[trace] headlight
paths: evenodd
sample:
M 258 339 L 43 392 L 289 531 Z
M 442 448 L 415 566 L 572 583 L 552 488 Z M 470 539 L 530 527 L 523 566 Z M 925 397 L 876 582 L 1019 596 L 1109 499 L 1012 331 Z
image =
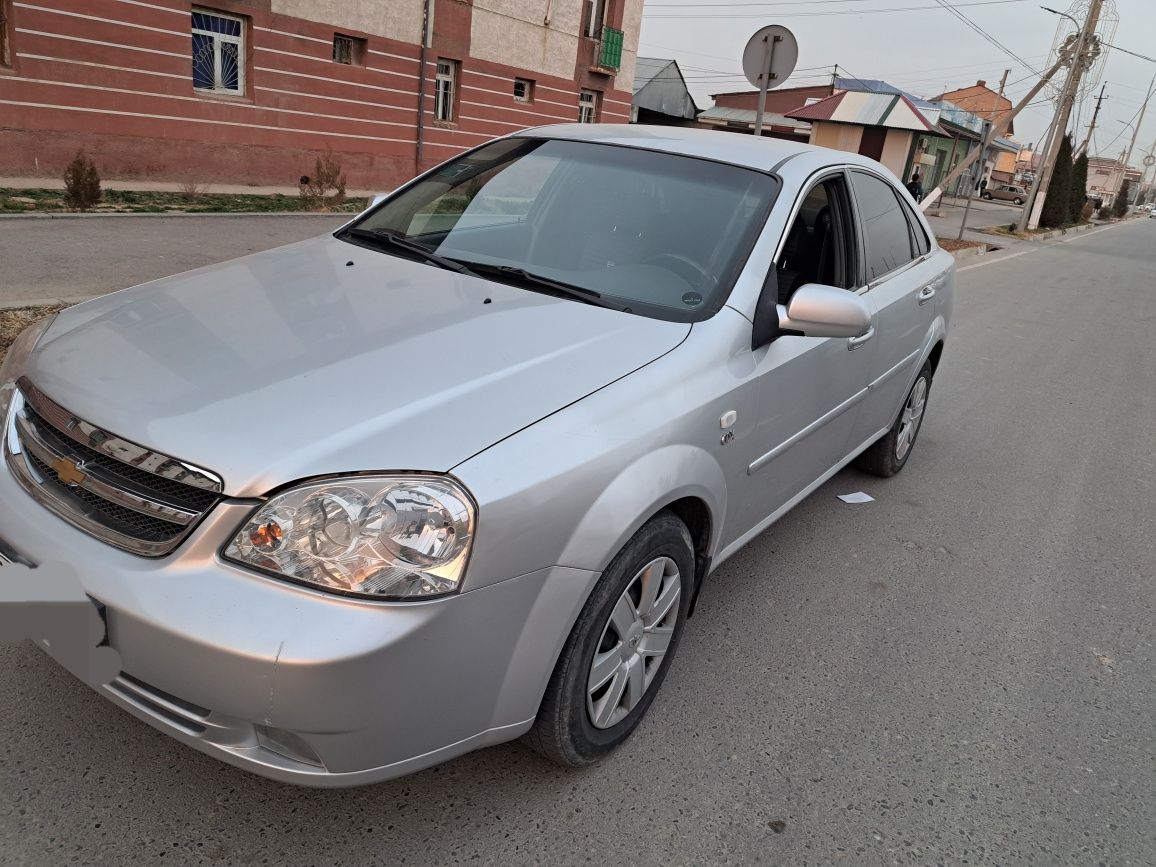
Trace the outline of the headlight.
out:
M 441 476 L 401 475 L 337 479 L 303 485 L 272 497 L 249 518 L 223 552 L 227 560 L 331 591 L 381 599 L 415 599 L 445 595 L 459 591 L 471 545 L 475 522 L 475 508 L 469 495 L 454 480 Z
M 56 313 L 35 322 L 24 329 L 11 344 L 0 368 L 0 419 L 6 422 L 12 397 L 16 389 L 16 381 L 27 359 L 35 348 L 38 342 L 56 318 Z

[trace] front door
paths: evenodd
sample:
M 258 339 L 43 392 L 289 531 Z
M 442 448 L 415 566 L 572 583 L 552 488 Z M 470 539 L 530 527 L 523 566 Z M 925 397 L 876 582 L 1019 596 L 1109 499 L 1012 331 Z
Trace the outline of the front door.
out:
M 865 396 L 867 375 L 856 352 L 849 351 L 847 339 L 784 335 L 752 353 L 758 379 L 758 420 L 746 447 L 747 476 L 737 529 L 752 529 L 787 507 L 817 479 L 839 462 L 856 420 L 859 401 Z M 808 282 L 848 288 L 855 286 L 857 271 L 850 196 L 844 171 L 838 170 L 815 178 L 804 194 L 782 244 L 769 284 L 777 289 L 779 303 L 786 304 L 795 290 Z

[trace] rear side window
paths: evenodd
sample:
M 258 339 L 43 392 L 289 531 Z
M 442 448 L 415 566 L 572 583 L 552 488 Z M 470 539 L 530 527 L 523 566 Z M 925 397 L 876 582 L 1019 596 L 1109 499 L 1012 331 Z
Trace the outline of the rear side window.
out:
M 930 252 L 930 242 L 922 224 L 911 208 L 900 198 L 900 204 L 909 224 L 916 258 L 923 256 Z
M 908 263 L 914 258 L 911 230 L 898 198 L 891 185 L 872 175 L 853 170 L 851 177 L 862 228 L 867 283 L 873 282 Z

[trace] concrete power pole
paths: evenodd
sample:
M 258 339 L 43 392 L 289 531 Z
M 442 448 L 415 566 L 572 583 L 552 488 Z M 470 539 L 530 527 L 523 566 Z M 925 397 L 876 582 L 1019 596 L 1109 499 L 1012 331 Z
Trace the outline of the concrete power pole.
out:
M 1066 133 L 1080 80 L 1085 69 L 1085 51 L 1093 45 L 1103 0 L 1091 0 L 1087 16 L 1078 36 L 1065 84 L 1058 104 L 1054 129 L 1035 189 L 1031 193 L 1021 216 L 1018 227 L 1021 232 L 1027 229 L 1035 229 L 1038 225 L 1062 140 Z
M 1083 151 L 1088 148 L 1095 129 L 1101 105 L 1104 98 L 1104 91 L 1106 87 L 1106 82 L 1101 86 L 1101 91 L 1096 100 L 1096 104 L 1090 124 L 1085 138 L 1078 148 L 1074 151 L 1073 156 L 1077 156 Z
M 1139 116 L 1133 130 L 1133 135 L 1130 142 L 1125 159 L 1125 167 L 1130 165 L 1132 154 L 1138 134 L 1139 129 L 1142 124 L 1147 105 L 1152 95 L 1154 86 L 1156 86 L 1156 76 L 1154 76 L 1150 84 L 1145 100 L 1141 107 Z
M 985 174 L 987 153 L 995 123 L 995 113 L 998 108 L 999 100 L 1003 95 L 1010 69 L 1005 69 L 1002 76 L 997 97 L 993 102 L 991 113 L 992 117 L 984 123 L 984 135 L 981 137 L 978 180 L 974 184 L 969 182 L 965 208 L 956 240 L 962 240 L 966 227 L 972 201 L 972 194 L 975 188 L 983 179 Z

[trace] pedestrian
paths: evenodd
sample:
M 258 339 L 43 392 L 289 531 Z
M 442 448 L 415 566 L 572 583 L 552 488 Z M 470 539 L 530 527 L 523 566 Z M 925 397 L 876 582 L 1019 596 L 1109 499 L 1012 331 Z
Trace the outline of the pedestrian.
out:
M 917 168 L 913 173 L 906 187 L 913 199 L 917 202 L 921 201 L 923 197 L 923 189 L 920 175 Z

